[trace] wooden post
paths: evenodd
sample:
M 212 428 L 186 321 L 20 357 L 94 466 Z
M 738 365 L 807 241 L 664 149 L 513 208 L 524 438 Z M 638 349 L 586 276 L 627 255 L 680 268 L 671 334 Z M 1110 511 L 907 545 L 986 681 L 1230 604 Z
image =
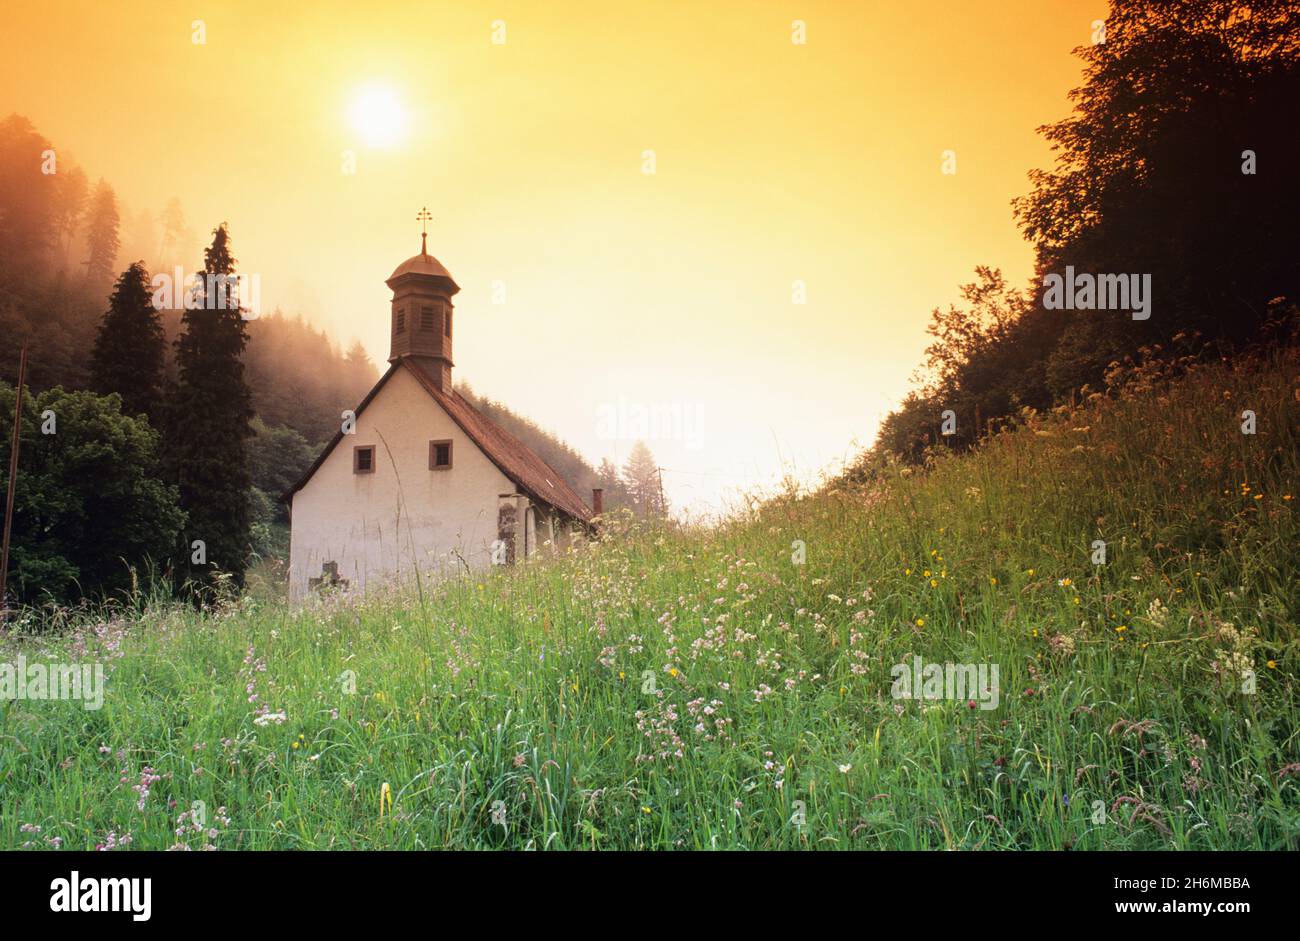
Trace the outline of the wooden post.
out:
M 19 450 L 23 391 L 27 353 L 26 344 L 21 349 L 19 367 L 13 432 L 12 439 L 3 530 L 3 543 L 0 549 L 0 614 L 8 611 L 7 594 L 7 576 L 12 519 L 16 492 L 16 481 Z

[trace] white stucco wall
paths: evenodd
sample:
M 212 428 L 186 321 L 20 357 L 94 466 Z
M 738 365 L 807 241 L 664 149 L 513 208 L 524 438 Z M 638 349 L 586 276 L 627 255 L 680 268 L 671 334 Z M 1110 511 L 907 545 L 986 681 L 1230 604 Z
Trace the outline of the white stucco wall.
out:
M 518 488 L 491 462 L 406 370 L 398 370 L 357 418 L 355 435 L 345 435 L 304 487 L 294 494 L 291 513 L 290 598 L 301 601 L 308 589 L 308 579 L 321 577 L 323 563 L 337 561 L 339 574 L 353 590 L 411 578 L 417 563 L 421 572 L 435 576 L 464 569 L 456 554 L 475 571 L 491 565 L 491 544 L 497 537 L 498 496 Z M 453 440 L 453 466 L 449 471 L 428 469 L 429 441 L 437 439 Z M 375 471 L 366 475 L 353 473 L 353 447 L 375 445 Z

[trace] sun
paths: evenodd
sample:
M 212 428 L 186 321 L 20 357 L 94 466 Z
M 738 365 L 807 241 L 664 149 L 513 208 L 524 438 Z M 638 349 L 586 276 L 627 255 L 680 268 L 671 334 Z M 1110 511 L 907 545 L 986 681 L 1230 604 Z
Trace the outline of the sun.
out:
M 407 120 L 407 115 L 396 93 L 392 88 L 377 84 L 370 84 L 361 87 L 354 93 L 349 111 L 350 122 L 353 129 L 360 134 L 366 144 L 372 147 L 390 147 L 400 142 L 405 135 Z

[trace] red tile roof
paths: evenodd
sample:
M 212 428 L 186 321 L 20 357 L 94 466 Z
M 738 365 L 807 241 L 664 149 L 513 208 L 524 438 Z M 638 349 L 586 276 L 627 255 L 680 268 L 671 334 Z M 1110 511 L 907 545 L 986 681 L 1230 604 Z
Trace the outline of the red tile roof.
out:
M 398 368 L 406 368 L 425 390 L 471 439 L 497 468 L 530 497 L 584 523 L 591 522 L 591 511 L 560 475 L 525 445 L 477 411 L 457 392 L 443 392 L 415 358 L 404 357 L 391 365 L 354 412 L 359 415 Z M 293 494 L 305 485 L 343 437 L 341 431 L 332 439 L 306 473 L 281 499 L 289 503 Z

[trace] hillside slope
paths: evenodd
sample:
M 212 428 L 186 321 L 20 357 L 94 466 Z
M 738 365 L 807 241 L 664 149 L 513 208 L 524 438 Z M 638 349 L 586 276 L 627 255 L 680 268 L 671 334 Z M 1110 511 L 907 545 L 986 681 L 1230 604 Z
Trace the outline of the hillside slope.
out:
M 554 561 L 389 598 L 326 598 L 301 613 L 244 598 L 206 616 L 140 599 L 130 619 L 80 623 L 69 637 L 10 639 L 30 660 L 106 656 L 111 667 L 103 709 L 89 712 L 76 703 L 17 700 L 0 710 L 0 846 L 128 844 L 135 848 L 521 847 L 550 848 L 1296 848 L 1300 824 L 1295 551 L 1300 358 L 1279 354 L 1266 364 L 1205 366 L 1172 383 L 1138 375 L 1125 396 L 1099 398 L 1074 411 L 1032 417 L 965 457 L 939 457 L 924 471 L 887 469 L 871 486 L 784 497 L 719 530 L 684 532 L 611 525 L 603 542 Z M 894 697 L 896 664 L 910 674 L 915 658 L 985 669 L 978 688 L 930 701 Z M 1257 415 L 1257 433 L 1241 433 L 1244 409 Z

